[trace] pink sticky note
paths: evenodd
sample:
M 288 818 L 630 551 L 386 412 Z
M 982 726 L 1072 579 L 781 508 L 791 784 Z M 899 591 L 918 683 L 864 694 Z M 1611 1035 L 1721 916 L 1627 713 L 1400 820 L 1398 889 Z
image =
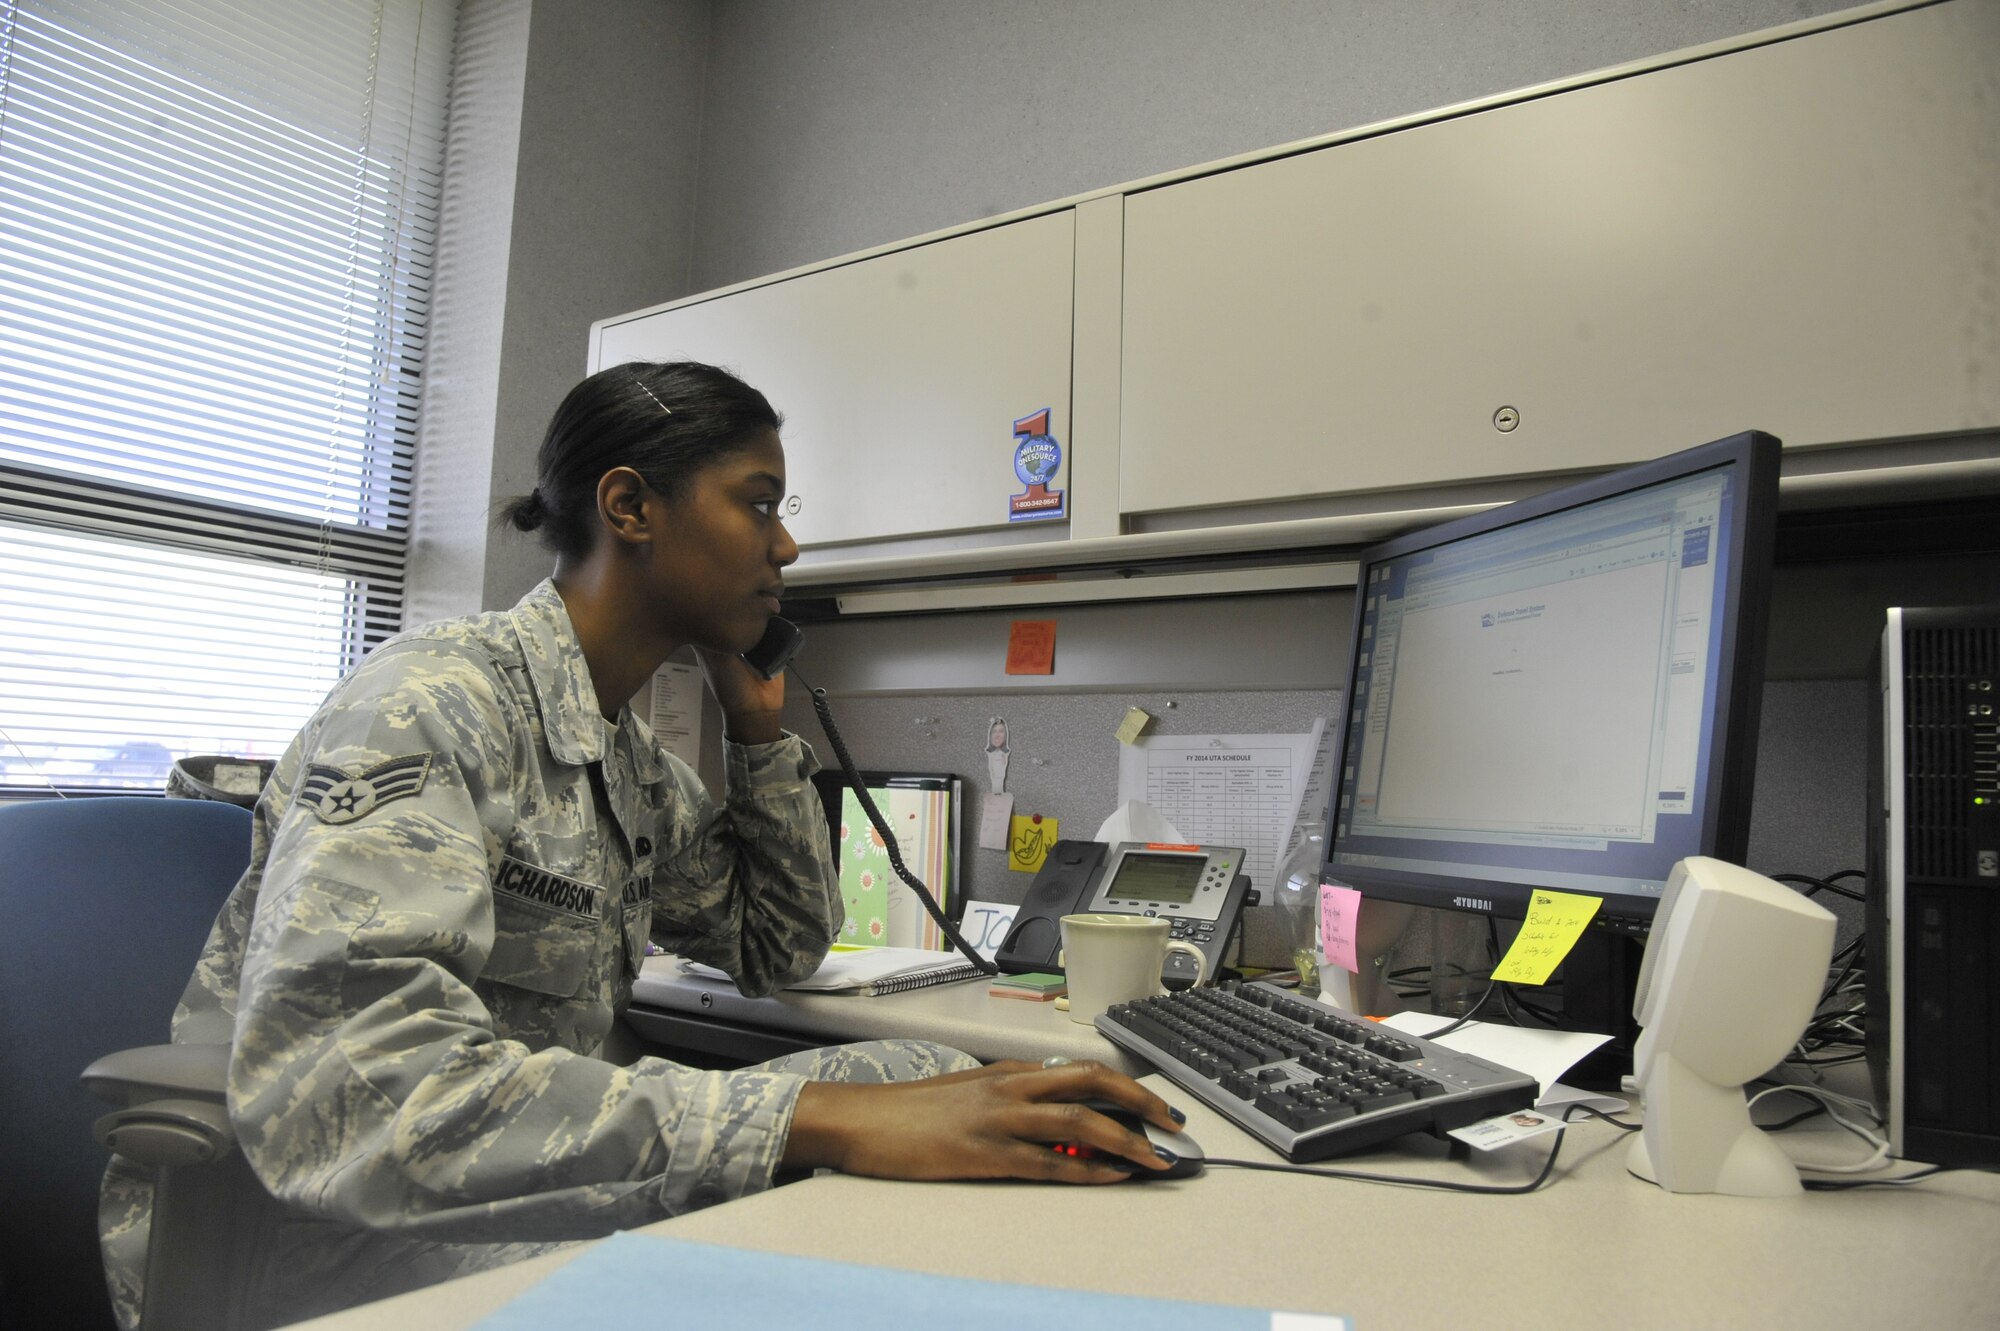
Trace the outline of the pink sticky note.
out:
M 1356 942 L 1358 919 L 1362 896 L 1359 890 L 1336 884 L 1323 884 L 1321 890 L 1321 934 L 1324 954 L 1329 964 L 1353 973 L 1360 971 L 1357 959 Z

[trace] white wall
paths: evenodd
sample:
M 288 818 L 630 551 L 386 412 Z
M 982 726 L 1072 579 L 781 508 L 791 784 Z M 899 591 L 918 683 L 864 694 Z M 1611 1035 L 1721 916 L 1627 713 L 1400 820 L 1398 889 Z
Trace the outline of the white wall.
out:
M 558 401 L 585 372 L 588 325 L 609 312 L 686 293 L 711 6 L 710 0 L 464 1 L 460 63 L 454 82 L 440 255 L 419 459 L 411 598 L 413 621 L 510 604 L 547 572 L 552 560 L 529 538 L 489 528 L 493 506 L 532 487 L 535 449 Z
M 692 269 L 698 291 L 1074 194 L 1758 30 L 1847 7 L 1844 0 L 1193 0 L 723 0 L 718 4 L 706 92 Z

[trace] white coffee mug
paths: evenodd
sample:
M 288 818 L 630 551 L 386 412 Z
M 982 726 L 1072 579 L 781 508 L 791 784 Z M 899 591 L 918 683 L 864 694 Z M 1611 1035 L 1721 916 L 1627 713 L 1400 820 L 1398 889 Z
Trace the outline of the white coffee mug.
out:
M 1066 973 L 1070 1020 L 1090 1025 L 1096 1016 L 1115 1005 L 1163 994 L 1161 974 L 1168 952 L 1183 951 L 1195 959 L 1197 985 L 1205 976 L 1206 958 L 1196 946 L 1184 940 L 1171 939 L 1169 923 L 1165 918 L 1122 914 L 1092 913 L 1061 916 L 1062 951 L 1060 961 Z

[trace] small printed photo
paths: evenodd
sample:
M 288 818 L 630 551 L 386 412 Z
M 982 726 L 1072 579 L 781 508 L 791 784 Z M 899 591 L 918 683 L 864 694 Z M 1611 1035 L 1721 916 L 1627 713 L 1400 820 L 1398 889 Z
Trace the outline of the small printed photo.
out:
M 1533 1113 L 1522 1112 L 1510 1115 L 1510 1121 L 1516 1125 L 1525 1128 L 1531 1128 L 1545 1126 L 1549 1120 L 1541 1116 Z

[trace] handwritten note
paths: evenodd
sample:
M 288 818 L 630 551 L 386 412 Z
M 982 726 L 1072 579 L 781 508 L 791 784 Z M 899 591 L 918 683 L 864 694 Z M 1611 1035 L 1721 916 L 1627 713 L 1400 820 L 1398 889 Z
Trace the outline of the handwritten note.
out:
M 1059 819 L 1036 814 L 1029 815 L 1013 814 L 1011 821 L 1008 851 L 1009 869 L 1028 873 L 1038 871 L 1059 834 Z
M 1011 623 L 1005 670 L 1008 675 L 1052 675 L 1057 623 L 1052 620 L 1019 620 Z
M 1007 793 L 988 793 L 982 801 L 978 841 L 981 848 L 995 850 L 1007 850 L 1015 799 L 1014 795 Z
M 1602 902 L 1599 897 L 1539 889 L 1533 893 L 1526 921 L 1492 977 L 1495 981 L 1541 985 L 1564 959 Z
M 969 900 L 966 904 L 960 927 L 961 933 L 980 955 L 992 959 L 1009 932 L 1020 907 L 1018 903 L 1008 904 Z
M 1322 950 L 1329 964 L 1351 972 L 1359 972 L 1356 941 L 1362 894 L 1359 890 L 1337 884 L 1322 884 L 1320 898 Z

